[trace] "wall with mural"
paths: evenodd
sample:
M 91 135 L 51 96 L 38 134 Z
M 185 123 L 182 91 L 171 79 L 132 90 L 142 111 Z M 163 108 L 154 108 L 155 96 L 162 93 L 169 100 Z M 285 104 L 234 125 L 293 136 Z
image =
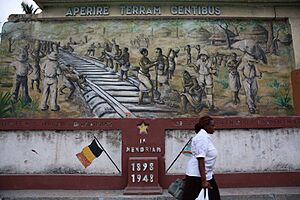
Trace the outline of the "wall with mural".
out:
M 293 106 L 290 79 L 290 73 L 295 68 L 293 54 L 292 38 L 288 22 L 284 20 L 242 20 L 200 19 L 154 20 L 51 21 L 6 22 L 2 31 L 0 71 L 0 118 L 80 118 L 84 117 L 115 118 L 148 118 L 193 117 L 205 114 L 224 116 L 254 116 L 277 115 L 293 115 Z

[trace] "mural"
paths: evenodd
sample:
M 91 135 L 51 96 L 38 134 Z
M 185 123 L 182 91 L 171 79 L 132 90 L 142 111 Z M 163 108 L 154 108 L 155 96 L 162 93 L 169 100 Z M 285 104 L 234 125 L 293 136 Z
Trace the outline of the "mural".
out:
M 207 113 L 211 115 L 251 116 L 270 115 L 293 115 L 290 73 L 294 67 L 292 39 L 287 21 L 229 20 L 178 19 L 179 20 L 114 20 L 92 21 L 10 22 L 5 23 L 2 33 L 0 72 L 1 76 L 0 117 L 35 118 L 80 118 L 84 117 L 117 118 L 137 117 L 142 118 L 193 117 Z

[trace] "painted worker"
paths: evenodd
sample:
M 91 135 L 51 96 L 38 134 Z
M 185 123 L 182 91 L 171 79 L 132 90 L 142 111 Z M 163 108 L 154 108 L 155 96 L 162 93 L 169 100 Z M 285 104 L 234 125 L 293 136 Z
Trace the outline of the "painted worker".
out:
M 16 72 L 15 73 L 15 81 L 14 90 L 12 96 L 13 101 L 16 102 L 17 102 L 19 93 L 20 86 L 22 86 L 23 93 L 23 97 L 26 103 L 30 103 L 32 101 L 29 95 L 28 88 L 28 74 L 30 74 L 33 70 L 31 65 L 29 64 L 28 59 L 28 54 L 26 50 L 25 49 L 21 49 L 19 54 L 16 58 L 16 61 L 11 63 L 10 66 L 14 68 Z
M 249 112 L 254 115 L 257 111 L 256 104 L 256 97 L 258 90 L 257 78 L 262 78 L 262 74 L 258 69 L 255 64 L 256 63 L 258 62 L 254 57 L 246 53 L 243 58 L 243 62 L 240 65 L 238 69 L 240 73 L 244 88 L 246 96 L 246 102 L 248 106 Z
M 119 46 L 118 44 L 114 44 L 112 50 L 112 56 L 115 61 L 116 56 L 117 57 L 120 57 L 122 55 L 122 51 Z M 118 72 L 120 65 L 120 63 L 116 61 L 113 63 L 113 68 L 114 72 Z
M 187 106 L 190 105 L 194 110 L 194 111 L 198 112 L 200 111 L 202 107 L 202 103 L 203 87 L 199 86 L 197 79 L 193 76 L 191 76 L 189 72 L 185 70 L 182 75 L 183 92 L 179 95 L 181 95 L 181 111 L 182 113 L 186 113 L 187 111 Z
M 176 59 L 178 56 L 178 54 L 180 50 L 179 48 L 171 48 L 170 47 L 169 52 L 167 56 L 169 61 L 169 73 L 168 71 L 169 76 L 169 80 L 171 80 L 174 74 L 176 67 Z
M 157 64 L 156 61 L 151 61 L 148 57 L 148 51 L 146 48 L 142 48 L 139 50 L 142 56 L 140 59 L 139 63 L 140 69 L 138 72 L 138 78 L 140 82 L 139 87 L 139 99 L 138 104 L 143 104 L 144 102 L 144 97 L 145 93 L 151 94 L 150 95 L 150 102 L 151 104 L 154 103 L 154 98 L 153 85 L 149 71 L 149 70 Z
M 233 103 L 236 105 L 236 104 L 240 103 L 239 93 L 240 87 L 241 89 L 240 76 L 238 71 L 238 67 L 242 61 L 237 59 L 237 54 L 233 52 L 230 56 L 230 57 L 226 64 L 227 70 L 228 68 L 229 76 L 228 81 L 230 89 L 231 90 Z
M 200 57 L 201 50 L 201 46 L 200 45 L 196 45 L 195 48 L 197 51 L 197 57 L 196 59 L 197 61 Z
M 73 51 L 74 53 L 74 48 L 70 45 L 72 44 L 68 42 L 66 47 L 65 48 L 66 50 L 72 53 Z
M 31 54 L 31 56 L 33 59 L 34 60 L 33 71 L 31 75 L 31 89 L 34 90 L 34 82 L 36 82 L 36 88 L 39 93 L 41 93 L 40 84 L 41 77 L 41 73 L 40 62 L 41 58 L 45 57 L 47 55 L 42 51 L 41 50 L 41 43 L 37 40 L 36 42 L 34 51 Z
M 96 48 L 95 43 L 93 43 L 88 47 L 87 51 L 87 55 L 90 56 L 90 55 L 94 56 L 95 54 L 95 50 Z
M 41 65 L 41 69 L 42 73 L 44 76 L 43 87 L 43 91 L 41 101 L 40 109 L 43 111 L 48 110 L 49 106 L 48 105 L 48 100 L 50 96 L 50 103 L 51 111 L 59 111 L 60 109 L 59 105 L 57 103 L 58 81 L 58 77 L 61 73 L 60 65 L 58 61 L 58 56 L 57 52 L 51 52 L 47 57 L 49 58 Z
M 121 66 L 120 79 L 123 80 L 123 79 L 127 80 L 128 78 L 128 73 L 130 66 L 130 55 L 128 51 L 130 50 L 126 47 L 125 46 L 122 50 L 122 52 L 120 56 L 116 57 L 115 58 L 116 62 L 118 62 Z
M 67 66 L 63 71 L 62 69 L 63 80 L 63 84 L 61 88 L 59 90 L 60 95 L 65 94 L 64 90 L 67 88 L 70 90 L 69 94 L 67 97 L 68 100 L 71 100 L 76 88 L 76 84 L 75 86 L 76 82 L 77 84 L 80 88 L 80 89 L 84 90 L 84 88 L 82 85 L 82 84 L 85 80 L 83 79 L 85 79 L 84 75 L 79 75 L 74 71 L 76 67 L 68 65 Z
M 109 68 L 113 69 L 114 65 L 113 67 L 113 59 L 111 55 L 112 51 L 112 48 L 110 44 L 109 45 L 109 41 L 105 41 L 104 46 L 104 47 L 103 51 L 105 56 L 104 59 L 105 63 L 105 67 L 109 67 Z M 103 53 L 102 54 L 103 56 Z
M 190 45 L 186 45 L 184 49 L 186 52 L 186 64 L 188 65 L 192 63 L 191 47 Z
M 169 63 L 168 59 L 163 53 L 161 48 L 157 48 L 155 49 L 156 59 L 156 63 L 157 81 L 158 85 L 161 86 L 165 84 L 169 84 L 168 81 L 169 75 L 168 77 L 169 67 Z
M 197 78 L 199 85 L 203 85 L 205 87 L 205 91 L 207 99 L 207 103 L 209 110 L 214 110 L 215 108 L 214 102 L 213 83 L 213 75 L 216 75 L 216 70 L 213 68 L 211 59 L 209 59 L 209 56 L 207 51 L 203 49 L 202 49 L 200 53 L 200 56 L 196 64 L 196 70 L 198 70 L 198 76 Z

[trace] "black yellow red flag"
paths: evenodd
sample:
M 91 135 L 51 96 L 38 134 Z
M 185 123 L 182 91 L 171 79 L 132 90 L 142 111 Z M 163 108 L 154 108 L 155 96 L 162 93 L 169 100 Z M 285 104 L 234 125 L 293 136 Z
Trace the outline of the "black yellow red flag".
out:
M 97 143 L 95 139 L 91 142 L 91 144 L 83 148 L 83 150 L 79 153 L 76 154 L 76 155 L 79 160 L 83 165 L 86 168 L 91 164 L 94 159 L 100 156 L 103 151 L 103 150 Z

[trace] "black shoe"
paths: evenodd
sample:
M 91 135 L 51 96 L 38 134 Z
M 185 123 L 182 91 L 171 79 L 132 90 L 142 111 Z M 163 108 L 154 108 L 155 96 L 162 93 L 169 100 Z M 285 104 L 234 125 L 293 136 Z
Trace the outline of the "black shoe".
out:
M 48 110 L 49 106 L 47 105 L 46 107 L 40 109 L 42 110 L 40 111 L 44 111 Z
M 60 107 L 58 105 L 55 109 L 52 109 L 50 110 L 55 112 L 60 110 Z
M 256 110 L 254 109 L 249 109 L 249 111 L 251 114 L 255 114 L 256 112 Z

